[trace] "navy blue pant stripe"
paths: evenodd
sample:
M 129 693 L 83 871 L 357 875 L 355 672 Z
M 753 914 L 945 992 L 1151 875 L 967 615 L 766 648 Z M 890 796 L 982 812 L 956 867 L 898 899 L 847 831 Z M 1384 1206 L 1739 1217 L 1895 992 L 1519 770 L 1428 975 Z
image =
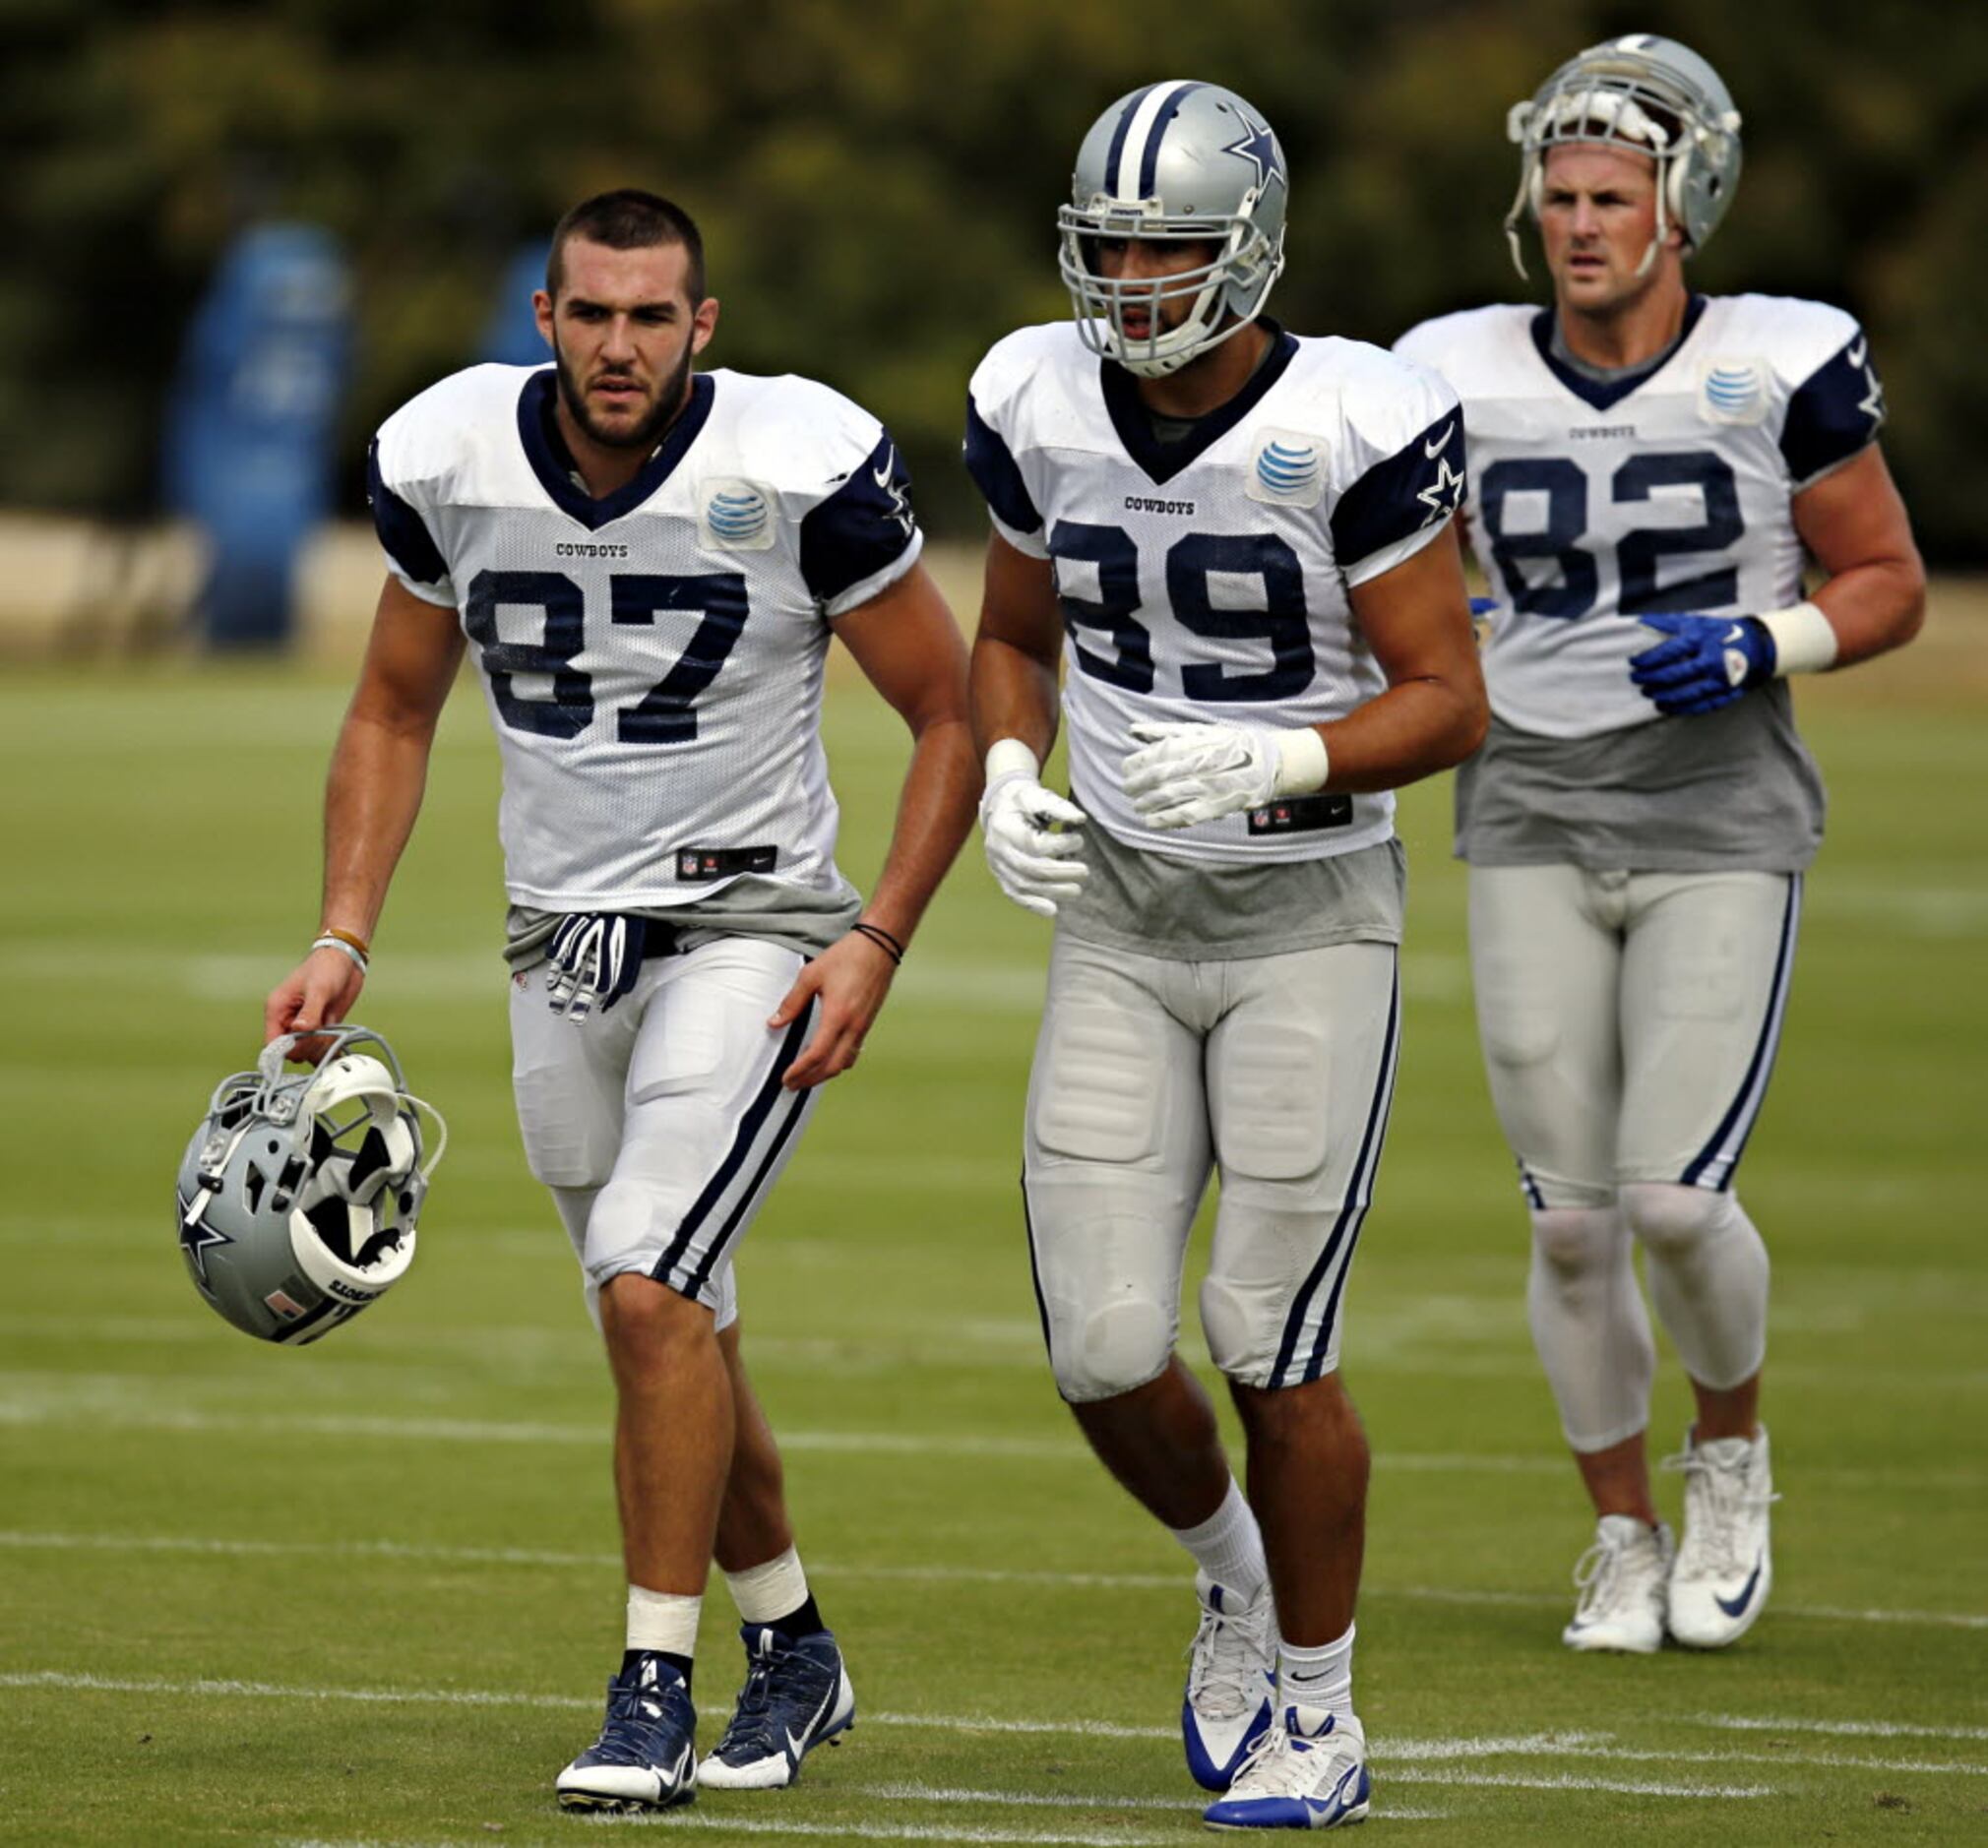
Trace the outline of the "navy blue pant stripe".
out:
M 1367 1212 L 1370 1207 L 1391 1110 L 1398 1057 L 1398 976 L 1390 1022 L 1389 1042 L 1384 1055 L 1381 1084 L 1363 1145 L 1357 1208 L 1348 1226 L 1343 1250 L 1336 1265 L 1331 1291 L 1303 1377 L 1303 1384 L 1318 1379 L 1323 1372 L 1337 1320 L 1338 1309 Z
M 817 1010 L 813 1000 L 790 1026 L 761 1087 L 746 1110 L 723 1161 L 690 1207 L 651 1275 L 663 1282 L 689 1250 L 694 1237 L 743 1164 L 767 1117 L 783 1093 L 779 1079 L 800 1052 Z
M 1760 1113 L 1777 1045 L 1786 1003 L 1799 917 L 1802 875 L 1790 875 L 1774 970 L 1762 1029 L 1740 1086 L 1710 1139 L 1681 1175 L 1683 1185 L 1713 1185 L 1719 1192 L 1729 1188 L 1740 1157 Z M 1718 1162 L 1723 1168 L 1709 1184 L 1703 1178 Z
M 809 1092 L 792 1092 L 790 1107 L 786 1110 L 752 1180 L 741 1195 L 688 1281 L 684 1294 L 694 1296 L 702 1289 L 736 1240 L 741 1224 L 762 1194 L 783 1148 L 807 1112 Z
M 1536 1210 L 1545 1210 L 1546 1203 L 1536 1182 L 1522 1159 L 1516 1159 L 1522 1190 L 1529 1206 Z
M 1021 1179 L 1025 1237 L 1027 1246 L 1031 1284 L 1041 1325 L 1045 1349 L 1053 1362 L 1053 1345 L 1035 1247 L 1031 1213 L 1028 1202 L 1025 1164 Z
M 1341 1210 L 1327 1241 L 1298 1293 L 1289 1314 L 1270 1381 L 1273 1386 L 1285 1385 L 1301 1331 L 1315 1294 L 1350 1232 L 1356 1235 L 1358 1219 L 1364 1213 L 1392 1091 L 1398 1045 L 1400 999 L 1398 963 L 1376 1090 Z M 1331 1314 L 1330 1307 L 1314 1354 L 1322 1356 Z
M 1156 164 L 1167 129 L 1187 96 L 1203 86 L 1199 83 L 1184 83 L 1167 97 L 1158 110 L 1147 140 L 1140 166 L 1139 195 L 1142 199 L 1152 197 L 1156 189 Z
M 1123 197 L 1121 167 L 1126 142 L 1134 119 L 1142 103 L 1156 86 L 1149 85 L 1132 95 L 1127 101 L 1116 124 L 1105 161 L 1105 177 L 1107 186 L 1114 197 Z

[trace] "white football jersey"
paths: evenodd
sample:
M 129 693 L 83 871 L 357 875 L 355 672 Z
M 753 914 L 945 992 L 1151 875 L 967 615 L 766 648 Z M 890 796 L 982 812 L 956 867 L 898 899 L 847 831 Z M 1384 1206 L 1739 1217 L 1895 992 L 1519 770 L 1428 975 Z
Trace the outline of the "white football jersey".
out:
M 1495 305 L 1425 322 L 1400 339 L 1396 351 L 1442 374 L 1460 396 L 1469 423 L 1469 536 L 1497 602 L 1483 662 L 1492 708 L 1503 721 L 1532 734 L 1575 739 L 1652 722 L 1657 710 L 1630 680 L 1628 659 L 1661 638 L 1636 620 L 1641 613 L 1758 614 L 1800 600 L 1804 552 L 1792 519 L 1792 496 L 1873 441 L 1884 418 L 1884 400 L 1862 331 L 1843 311 L 1803 300 L 1745 295 L 1692 299 L 1681 340 L 1656 370 L 1627 384 L 1603 385 L 1569 368 L 1552 353 L 1552 310 Z
M 829 388 L 797 377 L 758 378 L 722 370 L 693 376 L 691 401 L 635 479 L 598 502 L 580 485 L 553 419 L 554 371 L 484 364 L 454 375 L 418 396 L 382 425 L 371 459 L 372 512 L 393 572 L 417 597 L 460 610 L 501 745 L 504 774 L 500 826 L 513 903 L 558 911 L 680 906 L 710 895 L 745 873 L 828 894 L 841 888 L 833 860 L 838 815 L 818 727 L 829 620 L 862 604 L 912 567 L 922 545 L 893 443 L 878 421 Z
M 1408 558 L 1438 535 L 1465 492 L 1461 417 L 1454 392 L 1432 374 L 1359 341 L 1295 338 L 1269 324 L 1274 345 L 1245 389 L 1176 444 L 1158 445 L 1131 375 L 1085 347 L 1072 321 L 1019 330 L 991 349 L 971 379 L 964 457 L 1001 535 L 1028 556 L 1051 560 L 1066 626 L 1064 698 L 1074 800 L 1117 837 L 1137 846 L 1203 862 L 1297 861 L 1343 853 L 1392 836 L 1391 793 L 1304 797 L 1165 833 L 1146 828 L 1122 791 L 1121 761 L 1138 746 L 1128 729 L 1138 719 L 1293 726 L 1337 719 L 1385 690 L 1385 677 L 1357 630 L 1346 592 Z

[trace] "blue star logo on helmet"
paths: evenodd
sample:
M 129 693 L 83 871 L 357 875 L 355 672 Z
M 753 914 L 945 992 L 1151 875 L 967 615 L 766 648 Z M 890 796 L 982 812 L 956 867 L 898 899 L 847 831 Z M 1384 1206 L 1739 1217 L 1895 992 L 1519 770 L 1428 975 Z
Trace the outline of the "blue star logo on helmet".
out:
M 210 1249 L 236 1243 L 229 1235 L 202 1222 L 204 1209 L 213 1197 L 211 1191 L 202 1188 L 191 1202 L 185 1203 L 180 1214 L 179 1237 L 180 1247 L 203 1291 L 212 1295 L 212 1286 L 207 1267 L 207 1254 Z
M 1237 111 L 1246 131 L 1237 141 L 1226 146 L 1222 152 L 1250 160 L 1257 169 L 1256 191 L 1262 192 L 1274 177 L 1282 177 L 1282 166 L 1275 141 L 1267 124 L 1252 122 L 1248 114 Z

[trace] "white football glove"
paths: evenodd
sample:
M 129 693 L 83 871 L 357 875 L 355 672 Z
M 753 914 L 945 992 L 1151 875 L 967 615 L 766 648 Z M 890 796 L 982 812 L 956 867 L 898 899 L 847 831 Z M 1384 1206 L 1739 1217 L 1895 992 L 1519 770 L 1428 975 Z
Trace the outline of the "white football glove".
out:
M 1070 830 L 1081 829 L 1087 819 L 1081 810 L 1039 783 L 1039 762 L 1025 744 L 1013 738 L 998 741 L 987 753 L 987 779 L 979 810 L 986 860 L 997 882 L 1012 900 L 1039 916 L 1054 917 L 1058 899 L 1073 896 L 1088 876 L 1080 835 Z
M 1145 748 L 1126 756 L 1122 770 L 1124 791 L 1144 823 L 1157 830 L 1179 829 L 1264 805 L 1278 797 L 1313 793 L 1322 788 L 1330 771 L 1326 747 L 1316 728 L 1278 730 L 1243 725 L 1140 720 L 1129 731 Z

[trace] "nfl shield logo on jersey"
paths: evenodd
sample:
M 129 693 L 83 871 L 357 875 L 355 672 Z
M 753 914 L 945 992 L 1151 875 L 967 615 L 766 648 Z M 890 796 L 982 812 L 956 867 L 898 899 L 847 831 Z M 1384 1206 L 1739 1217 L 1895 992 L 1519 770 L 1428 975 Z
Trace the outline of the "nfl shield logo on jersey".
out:
M 1245 489 L 1250 498 L 1262 503 L 1310 509 L 1320 505 L 1324 491 L 1324 471 L 1317 438 L 1286 430 L 1262 430 L 1253 448 L 1251 466 Z
M 714 477 L 702 484 L 699 500 L 700 537 L 706 548 L 735 551 L 763 551 L 773 547 L 777 534 L 769 493 L 758 484 L 740 478 Z
M 1769 407 L 1766 363 L 1756 358 L 1715 358 L 1708 364 L 1701 375 L 1700 413 L 1710 423 L 1728 425 L 1754 425 L 1763 422 Z

